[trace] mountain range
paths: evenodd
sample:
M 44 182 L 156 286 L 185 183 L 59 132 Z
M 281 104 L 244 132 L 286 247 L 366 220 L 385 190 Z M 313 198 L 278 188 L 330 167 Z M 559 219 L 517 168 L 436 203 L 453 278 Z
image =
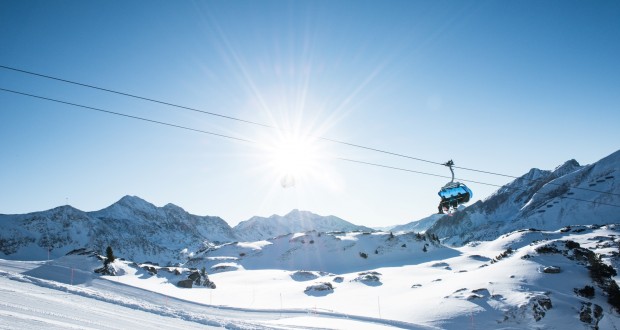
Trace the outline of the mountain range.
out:
M 162 207 L 157 207 L 137 197 L 125 196 L 111 206 L 95 212 L 85 212 L 69 206 L 62 206 L 50 210 L 20 215 L 0 215 L 0 256 L 11 259 L 34 260 L 59 257 L 74 249 L 85 248 L 103 252 L 107 246 L 112 246 L 121 255 L 137 260 L 155 260 L 159 262 L 177 262 L 184 259 L 184 251 L 200 248 L 205 242 L 218 243 L 234 240 L 234 235 L 229 225 L 219 217 L 201 216 L 191 215 L 172 203 Z
M 620 289 L 616 281 L 620 257 L 618 250 L 620 233 L 618 171 L 620 164 L 620 151 L 584 167 L 572 159 L 551 171 L 533 169 L 483 200 L 461 208 L 451 216 L 437 215 L 392 228 L 392 232 L 371 230 L 332 216 L 324 217 L 296 209 L 283 216 L 254 217 L 232 228 L 222 218 L 191 215 L 174 204 L 159 207 L 131 195 L 102 210 L 87 213 L 68 206 L 22 215 L 0 215 L 0 282 L 5 289 L 0 298 L 11 328 L 25 325 L 38 327 L 43 319 L 53 326 L 95 327 L 109 324 L 108 315 L 117 315 L 114 325 L 127 328 L 135 318 L 142 324 L 171 327 L 177 319 L 198 324 L 241 329 L 306 328 L 355 328 L 458 329 L 469 328 L 492 329 L 616 329 L 620 323 Z M 113 245 L 118 258 L 110 263 L 117 276 L 100 275 L 102 253 L 106 245 Z M 218 286 L 189 288 L 179 284 L 201 272 Z M 105 309 L 104 318 L 93 315 L 94 306 Z M 147 322 L 166 315 L 173 320 Z M 22 262 L 44 258 L 49 254 L 50 261 Z M 58 300 L 57 294 L 72 298 Z M 137 309 L 143 314 L 126 314 Z M 127 311 L 119 314 L 119 307 L 126 307 Z
M 291 233 L 304 232 L 313 230 L 321 232 L 338 231 L 343 231 L 347 232 L 356 231 L 373 231 L 373 229 L 367 227 L 355 225 L 335 216 L 320 216 L 307 211 L 302 211 L 295 209 L 284 216 L 274 215 L 267 218 L 255 216 L 248 220 L 241 222 L 233 228 L 237 238 L 243 241 L 257 241 Z
M 138 197 L 126 196 L 110 206 L 99 211 L 85 212 L 69 206 L 63 206 L 45 211 L 19 215 L 0 215 L 0 258 L 38 260 L 60 256 L 74 249 L 84 248 L 100 251 L 111 245 L 119 254 L 134 260 L 172 264 L 183 263 L 192 258 L 195 252 L 208 250 L 217 245 L 240 241 L 259 241 L 299 232 L 315 231 L 320 232 L 373 232 L 370 228 L 355 225 L 335 216 L 320 216 L 307 211 L 294 210 L 284 216 L 254 217 L 231 228 L 221 217 L 193 215 L 173 204 L 158 207 Z M 525 228 L 552 230 L 570 225 L 620 223 L 620 185 L 618 181 L 620 165 L 620 150 L 593 164 L 582 167 L 576 160 L 569 160 L 552 171 L 534 169 L 497 190 L 493 195 L 460 210 L 451 216 L 433 215 L 423 219 L 392 228 L 392 231 L 426 232 L 442 239 L 444 243 L 463 245 L 473 241 L 492 240 L 506 233 Z
M 115 203 L 99 211 L 85 212 L 69 206 L 61 206 L 50 210 L 19 215 L 0 215 L 0 257 L 23 260 L 39 260 L 59 257 L 74 249 L 85 248 L 103 252 L 107 246 L 112 246 L 118 254 L 134 260 L 173 264 L 185 262 L 193 253 L 211 246 L 242 240 L 261 240 L 294 232 L 313 230 L 326 231 L 373 231 L 367 227 L 357 226 L 334 216 L 321 216 L 305 211 L 294 210 L 284 216 L 274 215 L 268 218 L 254 217 L 232 228 L 220 217 L 192 215 L 173 203 L 158 207 L 136 196 L 125 196 Z

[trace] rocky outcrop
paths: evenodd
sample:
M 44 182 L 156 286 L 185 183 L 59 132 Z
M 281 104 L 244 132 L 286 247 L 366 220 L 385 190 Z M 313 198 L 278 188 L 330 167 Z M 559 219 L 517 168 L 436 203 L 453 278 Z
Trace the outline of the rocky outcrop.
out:
M 192 288 L 193 286 L 194 281 L 190 279 L 186 279 L 178 281 L 177 286 L 181 288 Z
M 602 307 L 596 304 L 589 302 L 583 302 L 581 308 L 579 312 L 579 317 L 580 321 L 589 325 L 594 329 L 598 329 L 598 324 L 603 316 L 603 311 Z
M 215 289 L 216 287 L 215 283 L 210 280 L 206 272 L 200 272 L 196 270 L 191 271 L 187 278 L 178 282 L 177 286 L 184 288 L 191 288 L 194 286 L 201 286 L 206 287 L 211 289 Z
M 321 282 L 323 283 L 319 283 L 312 285 L 309 286 L 303 291 L 307 294 L 318 293 L 330 293 L 334 291 L 334 288 L 332 284 L 328 282 Z

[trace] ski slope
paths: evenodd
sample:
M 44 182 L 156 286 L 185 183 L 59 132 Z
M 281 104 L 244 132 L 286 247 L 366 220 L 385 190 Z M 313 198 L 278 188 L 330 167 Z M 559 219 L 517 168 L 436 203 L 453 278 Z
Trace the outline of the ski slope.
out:
M 210 305 L 199 303 L 206 298 L 183 294 L 190 292 L 172 286 L 172 295 L 167 295 L 168 285 L 154 285 L 147 281 L 138 286 L 126 285 L 125 281 L 140 283 L 140 279 L 127 276 L 123 279 L 112 277 L 97 277 L 79 268 L 80 260 L 68 261 L 28 262 L 0 260 L 0 308 L 0 329 L 28 328 L 33 329 L 85 329 L 114 329 L 135 327 L 142 329 L 210 329 L 215 328 L 244 329 L 287 329 L 291 328 L 334 329 L 391 329 L 395 326 L 400 327 L 426 329 L 401 322 L 309 309 L 268 309 L 231 307 L 223 305 Z M 204 294 L 206 290 L 197 290 Z

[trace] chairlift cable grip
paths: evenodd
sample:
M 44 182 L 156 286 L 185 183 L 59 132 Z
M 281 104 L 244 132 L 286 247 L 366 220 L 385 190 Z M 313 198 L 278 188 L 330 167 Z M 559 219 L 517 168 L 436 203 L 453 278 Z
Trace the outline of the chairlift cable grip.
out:
M 453 183 L 454 181 L 454 174 L 453 167 L 452 167 L 454 164 L 452 160 L 449 160 L 449 161 L 443 164 L 443 165 L 448 166 L 451 172 L 452 178 L 451 177 L 451 182 L 449 183 Z

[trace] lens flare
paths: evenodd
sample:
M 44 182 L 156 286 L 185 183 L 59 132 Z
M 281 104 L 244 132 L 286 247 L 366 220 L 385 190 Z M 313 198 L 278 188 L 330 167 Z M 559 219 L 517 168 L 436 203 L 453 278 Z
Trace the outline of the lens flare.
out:
M 291 135 L 283 135 L 278 138 L 270 148 L 271 160 L 271 166 L 281 178 L 281 185 L 286 188 L 294 186 L 300 180 L 309 175 L 316 166 L 319 155 L 319 151 L 314 140 L 310 138 L 306 137 Z

